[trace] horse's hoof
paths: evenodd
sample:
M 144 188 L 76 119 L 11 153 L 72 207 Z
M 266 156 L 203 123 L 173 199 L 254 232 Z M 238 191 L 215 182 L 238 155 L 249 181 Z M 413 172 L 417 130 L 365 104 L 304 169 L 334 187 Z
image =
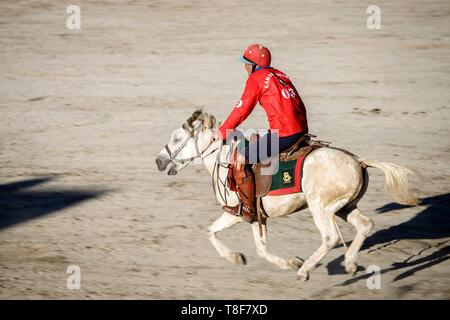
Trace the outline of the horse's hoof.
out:
M 353 276 L 357 273 L 358 269 L 358 267 L 356 263 L 348 263 L 347 265 L 346 263 L 345 269 L 347 273 Z
M 233 264 L 238 265 L 245 265 L 247 264 L 246 257 L 241 253 L 236 252 L 231 254 L 231 259 L 233 263 Z
M 301 273 L 297 273 L 297 280 L 302 282 L 306 282 L 309 278 L 309 274 L 307 273 L 303 273 L 303 272 Z
M 287 261 L 289 266 L 294 269 L 298 269 L 303 265 L 304 261 L 304 260 L 298 257 L 293 257 L 295 258 L 292 258 Z

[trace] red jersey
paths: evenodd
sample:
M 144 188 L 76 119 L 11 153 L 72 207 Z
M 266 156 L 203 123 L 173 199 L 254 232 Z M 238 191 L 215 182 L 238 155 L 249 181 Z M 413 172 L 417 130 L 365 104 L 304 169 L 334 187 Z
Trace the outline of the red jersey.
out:
M 219 129 L 222 138 L 226 139 L 226 131 L 229 129 L 234 129 L 242 123 L 250 114 L 258 102 L 266 112 L 271 129 L 278 129 L 280 138 L 298 133 L 308 131 L 306 110 L 302 100 L 292 83 L 286 75 L 278 70 L 273 68 L 265 68 L 253 72 L 249 77 L 246 83 L 245 89 L 241 98 L 235 106 L 230 114 Z

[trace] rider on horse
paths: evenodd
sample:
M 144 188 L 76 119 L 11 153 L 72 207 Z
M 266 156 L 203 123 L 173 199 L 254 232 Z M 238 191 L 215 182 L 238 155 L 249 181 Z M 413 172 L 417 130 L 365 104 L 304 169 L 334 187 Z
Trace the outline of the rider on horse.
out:
M 244 150 L 239 150 L 232 165 L 232 170 L 241 204 L 241 212 L 239 212 L 239 205 L 233 207 L 229 206 L 223 206 L 223 210 L 229 213 L 237 215 L 240 213 L 247 222 L 254 222 L 256 210 L 255 191 L 255 180 L 250 159 L 255 159 L 259 162 L 291 147 L 299 140 L 301 136 L 308 132 L 307 120 L 305 107 L 300 96 L 292 83 L 284 73 L 270 66 L 271 56 L 269 49 L 259 44 L 253 44 L 246 48 L 241 60 L 244 64 L 249 76 L 242 96 L 218 131 L 217 138 L 225 140 L 229 134 L 248 117 L 258 102 L 266 112 L 271 130 L 257 141 L 252 141 Z M 278 150 L 271 150 L 271 139 L 278 139 Z M 258 149 L 266 145 L 266 153 L 262 156 Z

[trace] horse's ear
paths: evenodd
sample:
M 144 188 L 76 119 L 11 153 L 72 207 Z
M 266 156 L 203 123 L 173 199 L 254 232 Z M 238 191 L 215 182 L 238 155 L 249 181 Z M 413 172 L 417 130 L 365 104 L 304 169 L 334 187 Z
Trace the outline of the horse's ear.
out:
M 191 117 L 188 118 L 186 122 L 189 125 L 187 126 L 193 127 L 193 122 L 197 120 L 201 117 L 202 113 L 202 109 L 198 109 L 194 111 Z
M 209 115 L 210 127 L 210 128 L 214 128 L 216 124 L 216 119 L 212 114 L 210 117 Z
M 215 117 L 206 113 L 204 113 L 202 118 L 203 122 L 203 124 L 204 128 L 208 128 L 209 129 L 214 128 L 216 121 Z

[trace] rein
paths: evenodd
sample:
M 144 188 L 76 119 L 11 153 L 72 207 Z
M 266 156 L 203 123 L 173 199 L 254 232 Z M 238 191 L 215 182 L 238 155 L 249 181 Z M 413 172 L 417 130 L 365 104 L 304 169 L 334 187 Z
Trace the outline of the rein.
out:
M 225 181 L 220 180 L 220 168 L 230 169 L 229 168 L 229 164 L 227 163 L 222 163 L 220 160 L 220 156 L 222 152 L 222 150 L 223 144 L 221 144 L 219 152 L 219 156 L 216 160 L 211 177 L 212 179 L 213 190 L 216 198 L 217 200 L 217 192 L 224 203 L 226 205 L 228 205 L 227 194 L 228 196 L 230 192 L 229 189 L 229 182 L 227 177 L 225 177 Z M 231 147 L 226 158 L 228 158 L 232 150 L 231 151 Z

